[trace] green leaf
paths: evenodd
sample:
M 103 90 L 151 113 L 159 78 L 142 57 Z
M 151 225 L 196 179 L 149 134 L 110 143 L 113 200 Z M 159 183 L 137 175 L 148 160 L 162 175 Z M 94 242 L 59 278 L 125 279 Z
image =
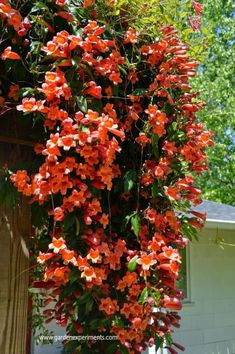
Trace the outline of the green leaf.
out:
M 88 299 L 85 305 L 85 312 L 86 314 L 90 312 L 92 310 L 94 303 L 94 301 L 92 297 L 88 298 Z
M 129 352 L 129 350 L 123 345 L 121 345 L 120 348 L 119 348 L 122 354 L 128 354 Z
M 165 339 L 168 346 L 172 346 L 173 342 L 173 340 L 170 334 L 168 333 L 165 334 Z
M 30 12 L 33 13 L 37 13 L 40 11 L 38 10 L 43 10 L 43 12 L 49 12 L 49 9 L 47 5 L 40 1 L 36 3 L 32 8 Z
M 139 298 L 138 302 L 141 304 L 143 304 L 147 302 L 149 294 L 149 290 L 148 287 L 145 287 L 142 291 Z
M 128 266 L 128 270 L 132 272 L 135 271 L 137 265 L 137 261 L 139 258 L 137 255 L 135 256 L 129 261 Z
M 66 214 L 63 222 L 63 227 L 65 231 L 67 231 L 73 226 L 76 221 L 76 218 L 74 214 L 68 213 L 70 214 Z
M 184 235 L 188 237 L 190 241 L 192 241 L 194 237 L 198 242 L 198 238 L 197 234 L 198 232 L 196 228 L 191 225 L 185 220 L 182 224 L 182 230 Z
M 107 353 L 110 354 L 115 354 L 117 351 L 117 342 L 112 342 L 109 344 L 107 344 Z
M 79 279 L 80 279 L 81 272 L 77 269 L 79 268 L 73 267 L 71 272 L 70 275 L 69 279 L 70 283 L 74 283 L 75 282 Z
M 80 297 L 79 296 L 78 303 L 80 305 L 85 304 L 92 296 L 90 292 L 88 292 L 86 293 Z
M 31 87 L 23 87 L 25 88 L 21 88 L 19 95 L 20 99 L 21 98 L 32 96 L 34 95 L 35 89 Z
M 136 171 L 132 170 L 130 170 L 125 174 L 124 179 L 124 192 L 130 192 L 132 188 L 133 188 L 135 183 L 137 179 L 137 175 Z
M 157 291 L 153 291 L 151 294 L 155 302 L 155 305 L 158 305 L 161 298 L 161 294 Z
M 151 190 L 153 199 L 154 198 L 156 198 L 158 193 L 158 184 L 156 180 L 155 180 L 153 184 Z
M 155 351 L 157 351 L 160 347 L 161 349 L 164 342 L 163 338 L 160 337 L 156 335 L 155 338 Z
M 132 92 L 133 97 L 134 96 L 142 96 L 146 93 L 146 89 L 144 88 L 139 88 L 135 90 Z
M 136 215 L 132 216 L 131 220 L 132 230 L 133 230 L 135 235 L 138 236 L 139 234 L 140 229 L 141 225 L 141 220 L 139 216 L 140 215 L 134 214 Z
M 127 214 L 123 221 L 122 226 L 121 230 L 122 229 L 123 231 L 125 227 L 126 228 L 130 221 L 130 220 L 133 216 L 134 214 L 135 216 L 136 212 L 134 212 L 132 213 L 128 215 Z
M 79 108 L 83 113 L 87 113 L 88 108 L 87 105 L 87 101 L 85 97 L 83 96 L 79 96 L 76 98 L 77 104 Z
M 154 155 L 158 160 L 159 157 L 158 142 L 159 137 L 155 134 L 152 134 L 151 141 L 152 146 L 152 150 Z

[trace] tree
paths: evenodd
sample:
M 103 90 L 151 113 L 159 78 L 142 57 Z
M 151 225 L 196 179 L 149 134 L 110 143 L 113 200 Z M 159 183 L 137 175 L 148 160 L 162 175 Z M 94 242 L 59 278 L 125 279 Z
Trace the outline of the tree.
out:
M 199 119 L 207 125 L 214 133 L 215 145 L 208 153 L 209 169 L 198 182 L 202 189 L 204 198 L 235 205 L 235 120 L 235 100 L 234 96 L 235 84 L 235 68 L 234 64 L 235 56 L 235 46 L 234 5 L 233 1 L 227 0 L 207 0 L 203 2 L 203 15 L 202 17 L 203 25 L 207 30 L 208 35 L 214 35 L 208 50 L 208 54 L 202 58 L 197 74 L 192 83 L 193 87 L 201 93 L 201 98 L 206 102 L 206 106 L 202 111 L 198 112 Z

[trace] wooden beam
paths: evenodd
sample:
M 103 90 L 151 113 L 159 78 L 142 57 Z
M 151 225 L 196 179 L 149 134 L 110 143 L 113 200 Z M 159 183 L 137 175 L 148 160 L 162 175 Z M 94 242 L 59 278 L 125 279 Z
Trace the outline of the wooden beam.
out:
M 36 144 L 36 142 L 22 139 L 20 139 L 13 137 L 4 136 L 0 135 L 0 142 L 3 142 L 12 144 L 16 144 L 26 146 L 34 147 Z

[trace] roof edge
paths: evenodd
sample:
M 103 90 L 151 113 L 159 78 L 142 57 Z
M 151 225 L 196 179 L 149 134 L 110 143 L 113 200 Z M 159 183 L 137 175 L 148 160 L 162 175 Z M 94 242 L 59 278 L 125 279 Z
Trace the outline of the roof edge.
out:
M 223 220 L 211 219 L 207 219 L 205 225 L 205 227 L 214 229 L 219 228 L 231 230 L 235 230 L 235 221 L 231 220 Z

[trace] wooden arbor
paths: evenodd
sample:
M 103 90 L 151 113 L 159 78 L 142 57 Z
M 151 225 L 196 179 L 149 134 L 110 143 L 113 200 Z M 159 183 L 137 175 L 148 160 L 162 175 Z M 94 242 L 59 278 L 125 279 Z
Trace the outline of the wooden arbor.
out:
M 30 339 L 30 335 L 28 335 L 29 327 L 29 300 L 28 293 L 29 271 L 29 258 L 28 241 L 30 233 L 30 212 L 28 204 L 22 199 L 15 207 L 5 202 L 1 203 L 0 208 L 0 354 L 25 354 L 29 353 Z M 7 134 L 0 137 L 0 169 L 2 176 L 6 168 L 14 165 L 17 161 L 28 160 L 32 149 L 22 146 L 23 142 L 17 138 L 11 119 L 7 120 L 5 117 L 1 117 L 0 127 L 1 131 Z M 3 189 L 0 193 L 6 193 Z

